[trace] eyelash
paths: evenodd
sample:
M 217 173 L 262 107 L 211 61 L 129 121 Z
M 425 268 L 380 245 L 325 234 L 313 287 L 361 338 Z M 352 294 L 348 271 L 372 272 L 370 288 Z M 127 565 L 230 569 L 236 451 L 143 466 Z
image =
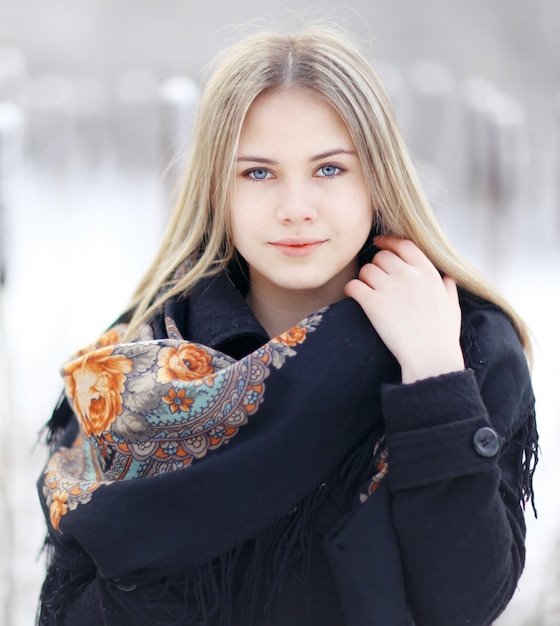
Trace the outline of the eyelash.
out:
M 269 170 L 265 168 L 254 168 L 244 173 L 244 176 L 248 177 L 252 182 L 262 182 L 268 179 L 268 174 L 270 174 Z M 267 176 L 264 178 L 256 178 L 253 174 L 258 171 L 267 173 Z
M 320 178 L 331 179 L 336 177 L 344 171 L 342 167 L 336 165 L 334 164 L 328 163 L 319 167 L 317 171 L 319 171 L 323 169 L 328 167 L 333 168 L 338 171 L 333 174 L 329 176 L 321 175 L 323 176 L 317 176 Z
M 251 181 L 256 183 L 263 182 L 269 179 L 270 170 L 263 168 L 254 168 L 245 172 L 244 176 L 248 177 Z M 336 178 L 339 175 L 345 171 L 342 167 L 332 164 L 328 163 L 320 166 L 316 171 L 317 173 L 325 168 L 330 167 L 334 168 L 336 171 L 335 173 L 329 176 L 325 175 L 320 175 L 316 176 L 317 178 L 330 179 Z M 254 173 L 258 171 L 268 173 L 264 178 L 258 178 L 254 176 Z

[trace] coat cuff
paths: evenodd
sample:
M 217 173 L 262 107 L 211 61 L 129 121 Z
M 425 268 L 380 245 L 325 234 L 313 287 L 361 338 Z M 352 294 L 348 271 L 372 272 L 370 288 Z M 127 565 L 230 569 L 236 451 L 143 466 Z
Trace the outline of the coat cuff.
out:
M 385 416 L 389 465 L 388 480 L 393 490 L 408 489 L 425 486 L 475 472 L 493 470 L 496 466 L 501 439 L 490 423 L 472 370 L 464 370 L 404 385 L 385 385 L 382 391 L 383 412 Z

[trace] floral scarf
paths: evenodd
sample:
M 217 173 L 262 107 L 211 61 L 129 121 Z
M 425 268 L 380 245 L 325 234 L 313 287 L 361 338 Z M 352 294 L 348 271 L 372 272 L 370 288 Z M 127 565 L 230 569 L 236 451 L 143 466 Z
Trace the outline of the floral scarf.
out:
M 61 368 L 67 406 L 75 417 L 50 457 L 38 485 L 55 553 L 88 555 L 102 579 L 117 579 L 206 569 L 247 541 L 266 536 L 269 553 L 278 543 L 278 535 L 308 534 L 313 510 L 334 477 L 354 486 L 367 485 L 355 499 L 363 502 L 377 486 L 387 471 L 383 449 L 380 386 L 398 377 L 398 366 L 355 302 L 347 299 L 317 312 L 238 361 L 214 349 L 183 339 L 173 318 L 165 317 L 166 339 L 154 339 L 150 326 L 144 327 L 132 343 L 121 343 L 127 325 L 117 324 L 92 345 L 78 353 Z M 51 565 L 43 596 L 57 589 L 55 565 Z M 64 601 L 51 598 L 51 606 Z

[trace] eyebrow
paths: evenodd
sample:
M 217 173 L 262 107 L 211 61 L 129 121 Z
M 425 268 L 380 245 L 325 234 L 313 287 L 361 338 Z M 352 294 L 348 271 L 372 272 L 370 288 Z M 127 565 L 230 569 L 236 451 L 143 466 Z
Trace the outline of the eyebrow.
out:
M 314 162 L 333 156 L 340 154 L 346 154 L 356 156 L 357 154 L 355 150 L 350 150 L 339 148 L 335 148 L 318 154 L 313 156 L 309 159 L 310 162 Z M 255 162 L 270 165 L 278 165 L 278 162 L 272 159 L 254 155 L 248 155 L 244 156 L 239 156 L 237 159 L 238 162 Z
M 310 158 L 310 162 L 318 161 L 326 158 L 340 154 L 346 154 L 356 156 L 357 154 L 355 150 L 350 150 L 339 148 L 334 149 L 325 151 L 314 156 Z

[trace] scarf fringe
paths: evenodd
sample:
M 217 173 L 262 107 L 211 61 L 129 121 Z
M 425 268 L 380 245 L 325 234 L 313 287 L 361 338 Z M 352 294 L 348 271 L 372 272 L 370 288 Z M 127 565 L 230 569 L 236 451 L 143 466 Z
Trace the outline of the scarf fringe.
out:
M 317 511 L 329 496 L 335 484 L 357 496 L 360 486 L 375 473 L 377 460 L 374 450 L 381 436 L 380 431 L 369 435 L 331 476 L 296 506 L 291 512 L 251 540 L 204 565 L 181 572 L 169 572 L 157 580 L 154 572 L 148 572 L 144 584 L 142 575 L 125 580 L 139 584 L 143 598 L 141 615 L 129 615 L 139 623 L 161 626 L 233 626 L 241 623 L 245 626 L 252 626 L 257 619 L 267 615 L 272 619 L 271 608 L 288 577 L 295 577 L 302 585 L 309 575 L 312 531 Z M 51 547 L 48 570 L 41 593 L 37 626 L 61 626 L 66 610 L 96 577 L 96 568 L 73 568 L 53 557 Z M 135 607 L 127 605 L 126 609 L 134 613 Z M 243 580 L 235 575 L 243 571 Z
M 47 553 L 47 573 L 40 592 L 39 603 L 36 619 L 37 626 L 61 626 L 64 622 L 65 613 L 69 606 L 80 597 L 82 591 L 96 578 L 96 571 L 94 567 L 87 568 L 81 567 L 71 567 L 54 556 L 54 550 L 48 539 L 45 542 L 44 549 Z
M 316 513 L 329 496 L 335 483 L 357 494 L 361 484 L 375 472 L 375 467 L 378 460 L 373 451 L 381 435 L 377 433 L 360 444 L 331 477 L 297 505 L 292 512 L 243 545 L 237 547 L 209 563 L 177 576 L 170 576 L 156 585 L 150 584 L 142 590 L 145 605 L 157 608 L 158 626 L 194 625 L 215 626 L 254 625 L 259 618 L 272 619 L 272 607 L 288 577 L 293 577 L 303 584 L 310 574 L 311 536 Z M 236 578 L 237 565 L 244 579 Z
M 536 519 L 538 517 L 535 502 L 533 483 L 534 473 L 539 460 L 540 449 L 538 443 L 538 435 L 534 403 L 532 403 L 516 422 L 504 435 L 504 440 L 508 441 L 507 446 L 518 446 L 520 450 L 520 461 L 518 465 L 517 486 L 521 504 L 525 508 L 529 501 Z M 464 354 L 471 358 L 471 352 L 476 346 L 476 332 L 473 326 L 463 319 L 461 329 L 461 346 Z M 495 306 L 485 302 L 472 294 L 459 290 L 461 300 L 469 300 L 487 308 L 501 310 Z M 469 362 L 469 366 L 476 372 L 479 362 Z
M 518 424 L 521 423 L 513 433 L 506 433 L 505 437 L 508 441 L 507 447 L 515 446 L 519 449 L 520 455 L 520 463 L 518 464 L 517 487 L 521 502 L 524 508 L 529 501 L 535 517 L 538 518 L 535 502 L 535 498 L 533 480 L 534 473 L 539 460 L 540 448 L 538 444 L 539 438 L 537 429 L 535 409 L 532 404 Z
M 57 403 L 48 422 L 42 428 L 39 434 L 40 440 L 44 440 L 52 454 L 57 448 L 66 428 L 74 416 L 73 410 L 68 402 L 64 393 L 62 393 L 59 398 Z

